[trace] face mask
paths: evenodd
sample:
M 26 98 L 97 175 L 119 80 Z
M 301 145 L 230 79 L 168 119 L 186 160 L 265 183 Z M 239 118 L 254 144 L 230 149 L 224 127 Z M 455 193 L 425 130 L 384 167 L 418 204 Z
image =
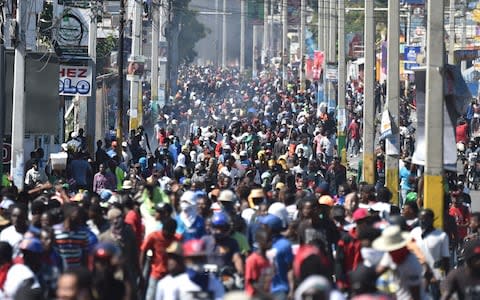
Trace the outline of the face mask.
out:
M 216 233 L 212 236 L 214 237 L 216 241 L 221 241 L 225 239 L 227 237 L 225 233 Z
M 389 252 L 391 257 L 392 257 L 393 262 L 397 264 L 397 265 L 402 263 L 403 262 L 410 252 L 409 251 L 406 247 L 403 247 L 403 248 L 393 251 Z

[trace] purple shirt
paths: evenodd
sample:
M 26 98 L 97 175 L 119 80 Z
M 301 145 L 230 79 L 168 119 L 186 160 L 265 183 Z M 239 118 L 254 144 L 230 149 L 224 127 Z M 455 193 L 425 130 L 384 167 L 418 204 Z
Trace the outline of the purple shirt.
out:
M 113 174 L 106 172 L 104 175 L 99 172 L 95 174 L 93 181 L 93 191 L 97 193 L 100 193 L 103 189 L 115 190 L 116 184 L 116 180 Z

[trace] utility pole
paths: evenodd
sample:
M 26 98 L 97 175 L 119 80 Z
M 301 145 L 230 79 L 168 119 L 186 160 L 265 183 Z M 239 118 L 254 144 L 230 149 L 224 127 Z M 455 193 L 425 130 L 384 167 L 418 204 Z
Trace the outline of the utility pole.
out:
M 125 8 L 125 0 L 120 0 L 120 6 L 119 37 L 119 46 L 117 58 L 118 74 L 118 86 L 117 119 L 116 117 L 117 124 L 116 133 L 117 145 L 119 145 L 117 149 L 119 157 L 122 157 L 121 149 L 121 144 L 123 140 L 123 128 L 124 106 L 123 92 L 124 84 L 124 42 Z
M 129 73 L 130 85 L 130 130 L 136 130 L 141 123 L 143 108 L 142 98 L 141 79 L 134 75 Z M 132 48 L 131 55 L 129 59 L 129 63 L 138 64 L 143 64 L 144 60 L 141 56 L 141 46 L 142 38 L 141 40 L 142 16 L 142 2 L 134 0 L 133 11 L 134 12 L 132 26 Z
M 324 11 L 324 0 L 318 0 L 317 13 L 317 39 L 318 47 L 319 51 L 324 51 L 324 43 L 323 34 L 324 28 L 323 30 L 324 23 L 323 25 Z
M 337 150 L 343 162 L 346 162 L 346 153 L 344 156 L 345 140 L 345 130 L 347 125 L 346 123 L 347 121 L 345 108 L 346 78 L 346 65 L 345 42 L 345 0 L 339 0 L 338 3 L 338 99 L 337 122 Z
M 258 75 L 257 65 L 258 45 L 258 37 L 259 25 L 253 25 L 253 32 L 252 36 L 253 40 L 252 47 L 253 45 L 252 58 L 252 78 L 256 78 Z
M 216 56 L 215 66 L 219 67 L 219 62 L 220 44 L 220 31 L 219 16 L 220 12 L 219 7 L 219 0 L 215 0 L 215 46 L 215 50 Z M 166 0 L 168 1 L 170 0 Z
M 263 64 L 266 65 L 267 63 L 268 58 L 268 54 L 269 44 L 268 46 L 269 39 L 268 20 L 269 1 L 268 0 L 264 0 L 264 16 L 263 35 L 263 51 L 262 55 L 263 59 Z
M 389 0 L 388 5 L 388 31 L 387 35 L 388 39 L 387 68 L 387 106 L 389 113 L 392 118 L 392 135 L 386 139 L 386 184 L 392 194 L 392 203 L 398 205 L 399 203 L 399 145 L 399 102 L 400 92 L 399 57 L 400 17 L 400 5 L 399 0 Z
M 225 68 L 227 67 L 227 0 L 223 0 L 223 13 L 222 32 L 222 67 Z
M 454 55 L 455 47 L 455 0 L 450 0 L 449 5 L 449 28 L 448 26 L 449 31 L 448 33 L 449 37 L 448 42 L 449 40 L 448 60 L 448 63 L 454 65 L 455 65 L 455 59 Z
M 240 46 L 240 74 L 242 75 L 244 74 L 245 64 L 245 30 L 246 30 L 245 26 L 245 22 L 246 16 L 245 17 L 246 11 L 246 0 L 241 0 L 241 25 Z
M 300 11 L 301 15 L 300 34 L 299 33 L 300 43 L 300 60 L 301 58 L 300 65 L 299 73 L 300 85 L 300 91 L 304 91 L 305 89 L 305 27 L 306 17 L 305 13 L 306 9 L 306 0 L 301 0 L 301 7 Z
M 275 57 L 275 46 L 274 39 L 275 41 L 274 30 L 274 0 L 270 0 L 270 5 L 269 24 L 269 57 Z
M 444 91 L 443 87 L 444 57 L 444 5 L 443 1 L 428 1 L 426 61 L 427 65 L 426 76 L 426 125 L 426 149 L 425 164 L 424 187 L 424 206 L 433 210 L 435 215 L 435 226 L 439 228 L 443 227 L 444 200 L 443 169 L 443 162 L 444 146 L 443 142 L 444 110 Z
M 5 14 L 1 15 L 0 31 L 0 35 L 1 33 L 0 40 L 0 150 L 2 154 L 2 163 L 0 163 L 0 178 L 4 175 L 3 162 L 3 152 L 4 150 L 3 143 L 5 132 L 5 122 L 6 100 L 6 83 L 5 85 L 6 76 L 5 72 L 6 72 L 5 46 L 5 37 L 4 33 L 5 25 L 4 27 L 5 18 L 4 20 Z
M 466 2 L 463 2 L 462 5 L 462 11 L 461 26 L 462 30 L 461 39 L 461 49 L 464 50 L 466 49 L 466 38 L 467 34 L 466 27 L 467 18 L 466 11 Z M 461 63 L 461 71 L 463 72 L 465 71 L 467 66 L 467 62 L 466 60 L 462 60 Z
M 283 89 L 286 90 L 288 82 L 288 73 L 287 65 L 288 67 L 290 53 L 288 45 L 288 0 L 282 0 L 282 73 L 283 85 Z
M 364 76 L 364 99 L 363 122 L 363 179 L 370 184 L 375 184 L 375 169 L 374 154 L 375 132 L 374 100 L 375 68 L 375 33 L 374 10 L 374 0 L 365 0 L 365 22 L 364 37 L 365 53 Z
M 99 8 L 98 1 L 94 0 L 91 3 L 91 13 L 89 27 L 89 32 L 88 55 L 90 57 L 89 64 L 91 68 L 92 75 L 91 96 L 83 100 L 86 102 L 87 118 L 86 130 L 87 136 L 87 143 L 90 153 L 94 153 L 95 138 L 96 138 L 95 134 L 96 104 L 96 63 L 97 27 L 97 19 L 99 12 Z
M 321 17 L 322 15 L 322 19 L 323 29 L 322 34 L 324 55 L 323 66 L 322 65 L 323 73 L 323 99 L 320 100 L 324 103 L 328 104 L 327 100 L 328 96 L 328 92 L 329 88 L 326 74 L 327 68 L 327 63 L 329 56 L 329 28 L 330 24 L 329 23 L 330 19 L 329 14 L 330 16 L 329 9 L 329 0 L 321 0 L 323 3 L 322 12 Z
M 329 52 L 328 62 L 333 64 L 337 62 L 337 54 L 336 50 L 337 36 L 337 19 L 336 21 L 337 13 L 337 0 L 330 0 L 329 15 L 330 22 L 329 31 L 329 41 L 328 45 L 329 49 Z M 336 105 L 336 91 L 333 80 L 329 82 L 328 97 L 328 111 L 335 109 Z
M 152 7 L 151 11 L 152 15 L 152 33 L 151 56 L 151 84 L 150 82 L 151 90 L 151 97 L 152 103 L 158 103 L 158 93 L 159 85 L 158 87 L 159 77 L 159 38 L 161 25 L 160 18 L 161 0 L 154 0 L 152 3 Z M 155 123 L 157 120 L 154 120 Z
M 16 33 L 15 40 L 14 77 L 13 96 L 12 119 L 12 170 L 11 170 L 14 183 L 20 191 L 23 190 L 24 184 L 24 145 L 25 123 L 25 61 L 26 47 L 24 21 L 26 14 L 26 1 L 17 1 L 16 16 Z

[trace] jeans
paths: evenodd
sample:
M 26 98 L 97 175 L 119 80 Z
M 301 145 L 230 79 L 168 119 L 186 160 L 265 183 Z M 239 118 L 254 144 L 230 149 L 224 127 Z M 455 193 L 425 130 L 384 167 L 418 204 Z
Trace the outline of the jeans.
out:
M 158 284 L 159 280 L 152 277 L 150 277 L 148 283 L 147 292 L 146 290 L 146 295 L 145 299 L 148 300 L 155 300 L 157 284 Z

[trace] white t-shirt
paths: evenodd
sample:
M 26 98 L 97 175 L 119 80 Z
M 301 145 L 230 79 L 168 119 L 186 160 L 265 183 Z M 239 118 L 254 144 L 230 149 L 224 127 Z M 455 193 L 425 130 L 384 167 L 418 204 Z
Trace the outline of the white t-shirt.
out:
M 169 275 L 159 281 L 157 285 L 156 300 L 193 300 L 196 298 L 190 293 L 195 292 L 201 292 L 202 290 L 200 286 L 191 281 L 187 273 L 183 273 L 179 275 L 174 277 Z M 210 298 L 216 300 L 221 300 L 224 296 L 224 288 L 220 281 L 214 277 L 210 275 L 208 290 L 212 292 L 214 297 Z
M 4 284 L 3 292 L 0 296 L 1 299 L 13 299 L 18 289 L 25 280 L 36 277 L 30 268 L 22 264 L 14 264 L 7 273 L 6 280 Z M 32 288 L 38 288 L 39 284 L 36 279 Z
M 414 239 L 424 255 L 430 267 L 434 272 L 435 278 L 440 281 L 444 276 L 439 268 L 434 268 L 435 262 L 438 262 L 444 258 L 450 257 L 449 248 L 449 241 L 448 237 L 446 233 L 440 230 L 436 229 L 429 233 L 426 237 L 422 238 L 422 229 L 418 226 L 411 231 L 411 235 L 413 239 Z
M 19 245 L 23 238 L 23 234 L 19 233 L 16 229 L 14 225 L 11 225 L 0 232 L 0 241 L 4 241 L 7 242 L 12 246 L 13 250 L 13 258 L 18 256 L 20 254 Z
M 395 282 L 398 287 L 396 294 L 397 300 L 409 300 L 413 299 L 410 293 L 410 288 L 414 286 L 420 286 L 420 299 L 423 300 L 425 297 L 424 292 L 424 288 L 422 288 L 422 280 L 423 268 L 414 254 L 410 253 L 407 257 L 402 264 L 398 265 L 394 263 L 389 253 L 385 253 L 382 259 L 379 264 L 381 266 L 390 268 L 393 272 Z

